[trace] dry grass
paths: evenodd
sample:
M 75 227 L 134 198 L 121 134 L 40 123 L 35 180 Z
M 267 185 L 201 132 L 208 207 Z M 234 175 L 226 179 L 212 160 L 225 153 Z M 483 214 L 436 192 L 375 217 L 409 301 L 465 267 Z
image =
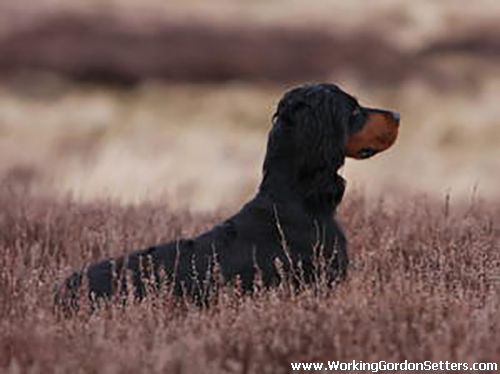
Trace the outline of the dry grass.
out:
M 362 29 L 379 34 L 405 52 L 420 56 L 447 85 L 433 85 L 415 75 L 398 83 L 369 85 L 355 72 L 344 71 L 329 78 L 360 98 L 362 104 L 399 110 L 403 119 L 399 141 L 391 150 L 367 162 L 348 161 L 344 170 L 350 191 L 340 213 L 349 239 L 352 264 L 347 281 L 334 290 L 323 288 L 292 294 L 285 287 L 243 298 L 236 290 L 224 290 L 207 310 L 175 305 L 167 296 L 122 308 L 116 307 L 93 314 L 83 312 L 68 320 L 53 314 L 54 286 L 72 270 L 94 259 L 204 231 L 249 198 L 259 181 L 267 131 L 276 102 L 287 86 L 255 83 L 197 84 L 146 81 L 128 90 L 70 83 L 54 75 L 8 77 L 0 86 L 0 372 L 83 372 L 168 373 L 291 372 L 290 362 L 338 360 L 389 361 L 410 360 L 490 361 L 500 363 L 500 209 L 498 185 L 500 158 L 498 44 L 494 36 L 499 4 L 497 0 L 479 0 L 468 4 L 452 0 L 411 2 L 400 0 L 334 2 L 323 0 L 307 3 L 301 0 L 249 1 L 215 0 L 211 2 L 186 1 L 44 0 L 5 0 L 0 3 L 0 39 L 28 27 L 35 21 L 59 14 L 114 15 L 132 28 L 151 30 L 165 22 L 202 20 L 222 25 L 309 26 L 346 36 Z M 493 53 L 460 52 L 460 45 L 470 34 L 474 43 L 496 48 Z
M 256 188 L 265 151 L 266 138 L 275 105 L 286 87 L 236 83 L 220 85 L 167 85 L 151 83 L 126 91 L 95 87 L 83 87 L 52 82 L 57 87 L 49 91 L 50 84 L 37 86 L 42 92 L 0 90 L 0 176 L 32 180 L 35 192 L 56 197 L 70 193 L 76 198 L 85 201 L 106 198 L 127 202 L 167 200 L 171 207 L 204 211 L 230 207 L 234 208 L 246 201 Z M 392 149 L 368 161 L 348 161 L 344 172 L 350 184 L 373 197 L 394 189 L 408 189 L 442 198 L 447 191 L 457 198 L 468 198 L 475 187 L 482 198 L 496 199 L 499 195 L 496 172 L 500 167 L 500 132 L 497 125 L 500 114 L 496 93 L 500 84 L 492 75 L 475 89 L 465 88 L 444 92 L 418 82 L 410 82 L 398 88 L 366 87 L 363 83 L 343 77 L 337 81 L 349 92 L 357 94 L 364 105 L 401 110 L 403 122 L 399 139 Z
M 402 199 L 400 204 L 387 204 L 383 201 L 368 203 L 359 197 L 351 197 L 340 211 L 349 237 L 352 262 L 348 279 L 334 291 L 321 288 L 319 293 L 308 290 L 296 295 L 290 294 L 285 287 L 244 298 L 227 289 L 208 310 L 176 306 L 167 298 L 153 299 L 123 309 L 116 307 L 91 315 L 84 312 L 70 319 L 61 319 L 52 313 L 53 290 L 57 280 L 86 261 L 145 245 L 196 233 L 217 221 L 219 217 L 172 213 L 162 205 L 116 206 L 108 203 L 79 205 L 68 200 L 61 202 L 31 197 L 12 185 L 0 193 L 0 369 L 4 373 L 28 372 L 128 372 L 132 373 L 199 372 L 215 373 L 234 372 L 290 372 L 290 362 L 335 360 L 398 361 L 450 360 L 467 362 L 500 360 L 500 298 L 499 205 L 473 201 L 464 205 L 418 197 Z
M 498 50 L 495 34 L 499 2 L 492 0 L 481 0 L 468 4 L 451 0 L 411 2 L 400 0 L 334 2 L 322 0 L 309 4 L 299 0 L 278 0 L 266 2 L 218 0 L 212 2 L 147 0 L 143 2 L 106 0 L 82 1 L 41 0 L 35 3 L 25 0 L 7 1 L 0 3 L 0 37 L 31 27 L 34 21 L 62 14 L 110 15 L 124 20 L 125 30 L 151 31 L 174 20 L 180 24 L 192 25 L 199 21 L 213 23 L 215 31 L 233 30 L 227 25 L 268 26 L 314 27 L 337 36 L 355 35 L 353 60 L 363 59 L 364 41 L 358 32 L 364 30 L 380 36 L 409 55 L 424 59 L 441 83 L 434 85 L 424 78 L 428 72 L 412 66 L 412 78 L 373 85 L 359 79 L 369 70 L 369 63 L 355 71 L 341 70 L 327 78 L 359 97 L 363 104 L 396 109 L 402 113 L 401 135 L 393 149 L 367 162 L 348 162 L 344 171 L 350 184 L 372 197 L 400 189 L 424 193 L 440 200 L 448 191 L 456 198 L 468 198 L 474 188 L 485 199 L 498 200 L 497 172 L 500 168 L 500 142 L 498 92 L 500 88 Z M 15 85 L 0 83 L 0 176 L 31 185 L 34 193 L 55 197 L 71 195 L 88 203 L 102 198 L 128 202 L 167 200 L 172 209 L 210 211 L 238 207 L 254 190 L 259 180 L 267 133 L 275 104 L 287 86 L 280 84 L 243 83 L 237 80 L 223 84 L 193 84 L 145 81 L 128 90 L 68 83 L 56 76 L 21 76 L 11 77 Z M 192 49 L 205 51 L 206 45 L 198 46 L 201 39 L 192 41 Z M 460 51 L 460 42 L 472 44 L 467 52 Z M 386 68 L 383 76 L 392 74 L 392 68 Z
M 348 30 L 359 27 L 360 24 L 370 24 L 369 27 L 384 29 L 392 34 L 402 44 L 414 46 L 434 38 L 442 31 L 456 31 L 481 22 L 495 22 L 499 6 L 496 0 L 478 0 L 473 3 L 445 0 L 437 2 L 432 0 L 423 0 L 416 2 L 408 2 L 404 0 L 382 0 L 375 2 L 367 2 L 363 0 L 352 0 L 348 2 L 335 2 L 328 0 L 319 0 L 306 4 L 300 0 L 248 1 L 244 0 L 214 0 L 209 3 L 195 0 L 175 0 L 167 2 L 159 0 L 146 0 L 139 2 L 131 0 L 40 0 L 34 3 L 29 0 L 4 0 L 0 5 L 1 31 L 8 30 L 14 26 L 22 26 L 35 17 L 49 16 L 60 10 L 68 13 L 103 14 L 114 14 L 137 23 L 146 15 L 150 22 L 168 19 L 187 20 L 200 19 L 212 19 L 219 22 L 231 21 L 235 23 L 250 22 L 261 24 L 278 24 L 289 23 L 309 25 L 313 23 L 321 25 L 321 27 Z

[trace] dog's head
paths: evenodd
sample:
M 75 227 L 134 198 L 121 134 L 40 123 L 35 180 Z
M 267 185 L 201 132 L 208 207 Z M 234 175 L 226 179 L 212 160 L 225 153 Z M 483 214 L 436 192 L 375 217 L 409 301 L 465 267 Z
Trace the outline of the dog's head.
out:
M 399 124 L 399 114 L 384 110 L 361 107 L 356 99 L 332 84 L 304 85 L 288 91 L 280 101 L 273 119 L 273 127 L 270 133 L 266 157 L 264 163 L 264 180 L 261 189 L 271 184 L 272 177 L 277 175 L 278 179 L 294 185 L 293 189 L 298 191 L 312 204 L 317 207 L 329 206 L 329 203 L 337 204 L 342 200 L 346 181 L 337 173 L 344 163 L 346 156 L 359 159 L 368 158 L 387 149 L 394 143 L 397 136 Z
M 323 157 L 327 159 L 349 157 L 357 159 L 366 159 L 386 150 L 393 145 L 397 137 L 400 119 L 399 113 L 381 109 L 369 108 L 361 106 L 356 99 L 333 84 L 316 84 L 314 85 L 305 85 L 288 91 L 281 100 L 275 115 L 275 120 L 279 119 L 285 125 L 293 128 L 296 135 L 296 143 L 300 148 L 304 148 L 304 157 Z

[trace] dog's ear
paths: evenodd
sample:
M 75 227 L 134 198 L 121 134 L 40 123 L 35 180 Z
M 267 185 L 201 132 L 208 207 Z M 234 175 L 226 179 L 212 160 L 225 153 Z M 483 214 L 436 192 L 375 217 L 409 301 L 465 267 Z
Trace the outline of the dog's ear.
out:
M 296 154 L 300 168 L 309 171 L 327 168 L 336 170 L 344 164 L 344 147 L 346 136 L 345 120 L 343 111 L 336 101 L 336 95 L 325 95 L 320 92 L 303 92 L 299 90 L 292 90 L 280 102 L 273 118 L 274 123 L 293 133 Z
M 329 199 L 338 204 L 343 197 L 344 185 L 343 179 L 337 173 L 338 169 L 345 163 L 344 146 L 346 134 L 344 114 L 342 108 L 338 108 L 334 100 L 311 98 L 311 102 L 303 101 L 294 101 L 285 112 L 285 116 L 280 118 L 285 126 L 289 127 L 293 133 L 297 172 L 299 180 L 305 189 L 304 194 L 315 200 L 326 198 L 319 196 L 327 192 Z

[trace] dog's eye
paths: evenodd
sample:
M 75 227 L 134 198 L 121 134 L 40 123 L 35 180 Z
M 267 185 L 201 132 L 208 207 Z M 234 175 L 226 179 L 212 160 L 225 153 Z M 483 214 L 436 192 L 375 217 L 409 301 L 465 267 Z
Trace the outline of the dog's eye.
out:
M 368 158 L 376 154 L 378 152 L 372 148 L 364 148 L 358 151 L 358 157 L 363 159 Z
M 353 116 L 354 117 L 359 115 L 360 113 L 361 115 L 361 111 L 360 107 L 356 107 L 351 114 L 351 116 Z

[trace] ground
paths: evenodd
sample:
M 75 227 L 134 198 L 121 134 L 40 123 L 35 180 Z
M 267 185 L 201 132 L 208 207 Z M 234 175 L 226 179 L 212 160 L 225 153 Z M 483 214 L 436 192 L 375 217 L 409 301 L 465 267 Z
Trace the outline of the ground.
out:
M 393 148 L 367 161 L 348 160 L 343 170 L 349 190 L 338 214 L 346 230 L 352 262 L 347 280 L 333 290 L 316 283 L 295 294 L 287 284 L 268 292 L 258 291 L 251 297 L 241 295 L 237 289 L 223 289 L 207 309 L 176 303 L 167 294 L 124 308 L 119 305 L 91 314 L 86 307 L 70 319 L 54 312 L 54 289 L 70 272 L 93 260 L 199 233 L 237 210 L 257 189 L 272 113 L 282 93 L 297 81 L 238 79 L 205 82 L 146 79 L 128 87 L 77 81 L 57 71 L 4 73 L 2 62 L 10 56 L 0 55 L 0 371 L 8 373 L 30 372 L 198 372 L 290 373 L 292 361 L 409 361 L 500 362 L 500 199 L 497 174 L 500 169 L 499 47 L 496 36 L 497 1 L 479 0 L 469 4 L 453 1 L 422 1 L 409 3 L 401 0 L 332 2 L 273 1 L 259 2 L 218 0 L 208 3 L 148 0 L 143 2 L 98 0 L 73 2 L 9 0 L 0 3 L 0 50 L 9 37 L 60 11 L 81 15 L 112 14 L 140 33 L 172 19 L 185 24 L 208 22 L 214 27 L 289 27 L 297 32 L 313 24 L 322 31 L 364 43 L 358 31 L 382 37 L 396 54 L 381 55 L 389 60 L 400 58 L 408 63 L 393 80 L 393 70 L 378 65 L 379 79 L 369 79 L 370 59 L 363 59 L 363 48 L 354 48 L 353 56 L 324 77 L 357 96 L 363 105 L 390 108 L 402 113 L 401 135 Z M 363 61 L 355 71 L 348 68 L 353 59 Z

